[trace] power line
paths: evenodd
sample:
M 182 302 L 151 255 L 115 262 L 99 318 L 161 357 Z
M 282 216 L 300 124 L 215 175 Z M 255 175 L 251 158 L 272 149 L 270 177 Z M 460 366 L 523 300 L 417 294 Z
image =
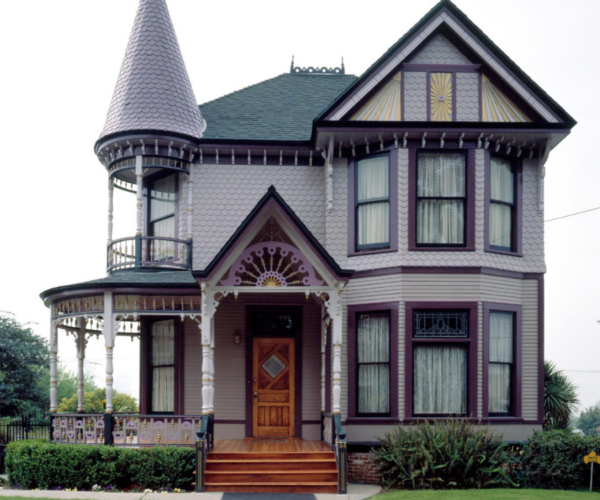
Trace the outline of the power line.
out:
M 545 222 L 549 222 L 574 216 L 593 211 L 598 210 L 600 210 L 600 207 L 594 207 L 596 208 L 589 209 L 584 211 L 571 214 L 544 221 Z

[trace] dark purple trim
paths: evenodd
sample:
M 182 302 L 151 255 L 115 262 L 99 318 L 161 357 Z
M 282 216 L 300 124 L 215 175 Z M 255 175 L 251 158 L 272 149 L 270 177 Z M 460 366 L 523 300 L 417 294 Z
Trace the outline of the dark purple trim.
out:
M 485 199 L 484 212 L 485 216 L 484 227 L 484 248 L 486 252 L 518 257 L 523 257 L 522 239 L 523 227 L 523 163 L 522 159 L 517 159 L 504 156 L 495 153 L 493 154 L 488 150 L 484 150 L 485 160 Z M 513 251 L 505 251 L 492 249 L 489 242 L 490 220 L 491 188 L 491 157 L 497 157 L 510 160 L 514 169 L 515 181 L 515 209 L 513 223 L 513 233 L 511 243 L 513 247 Z
M 522 306 L 517 304 L 496 303 L 490 302 L 483 302 L 483 339 L 482 394 L 482 414 L 483 418 L 491 418 L 498 422 L 502 422 L 504 418 L 517 418 L 522 420 L 522 319 Z M 514 373 L 511 381 L 512 415 L 505 417 L 489 416 L 489 317 L 491 311 L 510 312 L 514 314 Z
M 321 420 L 302 420 L 301 425 L 321 425 Z
M 146 316 L 140 316 L 140 329 L 141 333 L 140 338 L 140 401 L 139 407 L 142 414 L 149 414 L 149 373 L 148 336 L 149 338 L 148 329 L 148 322 Z
M 475 194 L 475 149 L 458 150 L 450 149 L 441 149 L 431 150 L 437 153 L 443 152 L 454 153 L 466 153 L 466 218 L 465 223 L 466 227 L 465 246 L 449 247 L 435 247 L 417 246 L 417 152 L 428 152 L 429 148 L 421 149 L 409 148 L 409 196 L 409 251 L 440 251 L 444 252 L 467 251 L 471 252 L 475 250 L 475 207 L 476 203 Z
M 458 73 L 476 72 L 481 68 L 481 64 L 429 64 L 407 63 L 403 63 L 402 65 L 405 70 L 421 72 L 430 71 L 437 72 Z
M 398 418 L 370 417 L 348 417 L 343 424 L 346 425 L 387 425 L 397 425 L 402 421 Z
M 394 267 L 376 269 L 361 271 L 357 271 L 354 275 L 352 279 L 399 274 L 484 274 L 519 279 L 538 279 L 544 275 L 541 273 L 526 273 L 497 269 L 482 267 L 467 267 L 437 266 L 421 267 L 398 266 Z
M 482 116 L 483 116 L 482 107 L 483 104 L 482 99 L 482 93 L 483 95 L 482 88 L 482 72 L 479 72 L 478 77 L 478 95 L 479 115 L 479 120 L 477 121 L 481 122 L 483 121 Z
M 247 422 L 247 420 L 235 420 L 219 419 L 215 419 L 215 424 L 246 424 Z
M 262 306 L 253 306 L 247 305 L 245 310 L 246 318 L 246 391 L 245 411 L 246 423 L 245 429 L 247 438 L 253 437 L 253 348 L 254 335 L 253 328 L 253 316 L 258 311 L 272 310 L 277 309 L 293 315 L 295 327 L 294 331 L 295 367 L 294 379 L 295 393 L 294 429 L 295 433 L 294 437 L 301 438 L 302 434 L 301 424 L 302 420 L 302 348 L 303 326 L 303 306 L 291 306 L 287 304 Z
M 538 278 L 538 423 L 542 424 L 544 421 L 544 392 L 545 370 L 544 362 L 545 334 L 545 290 L 544 275 Z
M 390 315 L 390 416 L 383 419 L 387 421 L 398 421 L 398 338 L 399 334 L 398 325 L 398 320 L 399 302 L 386 302 L 384 303 L 375 303 L 367 304 L 349 305 L 347 310 L 348 316 L 347 336 L 348 348 L 348 372 L 347 376 L 348 384 L 348 407 L 347 412 L 349 420 L 355 418 L 370 421 L 374 419 L 380 419 L 383 417 L 357 417 L 357 360 L 356 343 L 357 343 L 356 320 L 356 314 L 378 311 L 386 312 L 389 311 Z
M 426 77 L 426 85 L 425 89 L 426 103 L 426 120 L 430 122 L 431 122 L 431 99 L 430 94 L 431 90 L 431 75 L 429 71 L 425 71 Z
M 348 162 L 348 256 L 358 256 L 363 255 L 398 251 L 398 149 L 389 146 L 382 151 L 367 156 L 354 158 Z M 361 251 L 356 250 L 356 170 L 358 161 L 369 158 L 383 155 L 387 154 L 389 158 L 389 172 L 390 218 L 390 246 L 385 248 Z
M 478 335 L 478 302 L 443 302 L 405 302 L 405 361 L 406 365 L 405 374 L 405 419 L 425 420 L 431 417 L 413 417 L 413 380 L 414 376 L 413 365 L 414 356 L 413 351 L 413 345 L 440 344 L 458 344 L 467 345 L 469 350 L 468 381 L 468 398 L 467 417 L 477 418 L 477 409 L 478 365 L 477 361 Z M 416 309 L 460 309 L 469 311 L 469 337 L 465 339 L 413 339 L 413 312 Z
M 457 121 L 458 118 L 457 113 L 457 100 L 458 96 L 457 87 L 457 73 L 455 72 L 451 72 L 452 86 L 452 121 Z
M 405 71 L 403 70 L 400 72 L 402 73 L 401 80 L 401 113 L 400 120 L 404 120 L 405 118 L 405 94 L 404 87 L 405 75 Z

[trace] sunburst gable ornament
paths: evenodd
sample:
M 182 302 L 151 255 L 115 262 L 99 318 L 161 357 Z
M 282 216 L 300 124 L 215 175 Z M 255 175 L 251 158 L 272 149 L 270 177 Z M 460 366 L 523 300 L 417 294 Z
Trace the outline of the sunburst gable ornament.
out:
M 452 100 L 453 96 L 452 83 L 452 75 L 449 73 L 431 73 L 430 94 L 431 121 L 452 121 Z

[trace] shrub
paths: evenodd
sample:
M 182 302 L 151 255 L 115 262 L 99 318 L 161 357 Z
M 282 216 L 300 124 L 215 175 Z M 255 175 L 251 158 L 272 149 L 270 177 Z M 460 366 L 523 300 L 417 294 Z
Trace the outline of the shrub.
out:
M 521 457 L 521 472 L 523 484 L 528 487 L 534 488 L 557 489 L 579 489 L 589 487 L 590 465 L 584 464 L 583 457 L 593 451 L 600 455 L 600 437 L 579 436 L 569 431 L 554 430 L 550 431 L 536 432 L 523 447 L 523 453 Z M 594 488 L 600 491 L 600 466 L 594 466 Z
M 91 490 L 95 484 L 103 489 L 130 490 L 169 488 L 191 489 L 195 464 L 193 448 L 161 447 L 138 449 L 113 447 L 101 445 L 58 445 L 39 440 L 28 440 L 8 444 L 6 460 L 6 469 L 11 485 L 32 489 L 66 489 Z
M 463 419 L 431 423 L 424 422 L 405 430 L 399 427 L 388 433 L 380 440 L 382 446 L 373 450 L 382 474 L 382 484 L 388 488 L 429 489 L 462 488 L 480 488 L 511 485 L 510 468 L 506 466 L 510 460 L 508 446 L 487 427 L 472 424 Z

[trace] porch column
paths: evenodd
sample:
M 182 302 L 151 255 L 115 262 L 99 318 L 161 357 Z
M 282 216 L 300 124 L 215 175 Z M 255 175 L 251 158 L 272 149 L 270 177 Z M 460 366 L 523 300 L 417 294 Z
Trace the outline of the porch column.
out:
M 49 346 L 50 356 L 50 413 L 56 413 L 57 411 L 57 369 L 58 332 L 58 328 L 51 319 L 50 338 Z
M 114 187 L 114 182 L 111 176 L 108 183 L 108 246 L 112 242 L 113 236 L 113 209 Z
M 78 319 L 79 325 L 79 329 L 77 337 L 77 351 L 78 369 L 77 373 L 78 381 L 78 389 L 77 393 L 78 397 L 78 402 L 77 411 L 81 413 L 84 412 L 84 365 L 86 341 L 85 339 L 86 329 L 86 318 L 80 317 Z
M 104 292 L 104 312 L 103 325 L 102 329 L 105 342 L 106 354 L 106 406 L 105 413 L 112 413 L 113 409 L 113 356 L 114 340 L 116 333 L 113 315 L 112 292 Z
M 209 385 L 210 389 L 209 404 L 209 414 L 214 414 L 214 398 L 215 390 L 214 386 L 215 376 L 215 367 L 214 358 L 215 342 L 214 319 L 211 319 L 211 336 L 209 356 L 210 379 L 210 383 Z
M 341 354 L 343 338 L 342 335 L 342 315 L 341 311 L 342 307 L 340 294 L 332 296 L 333 302 L 333 308 L 334 314 L 332 318 L 332 340 L 333 368 L 332 372 L 333 384 L 333 396 L 332 413 L 337 414 L 341 413 Z
M 322 306 L 322 326 L 321 349 L 321 413 L 325 413 L 326 411 L 326 355 L 327 337 L 328 319 L 326 310 L 324 306 Z
M 200 326 L 201 330 L 202 358 L 202 415 L 210 415 L 210 404 L 211 390 L 210 386 L 211 380 L 211 361 L 210 357 L 212 333 L 212 316 L 211 312 L 212 306 L 211 302 L 212 298 L 210 292 L 206 290 L 206 286 L 203 282 L 201 286 L 202 298 L 202 321 Z

